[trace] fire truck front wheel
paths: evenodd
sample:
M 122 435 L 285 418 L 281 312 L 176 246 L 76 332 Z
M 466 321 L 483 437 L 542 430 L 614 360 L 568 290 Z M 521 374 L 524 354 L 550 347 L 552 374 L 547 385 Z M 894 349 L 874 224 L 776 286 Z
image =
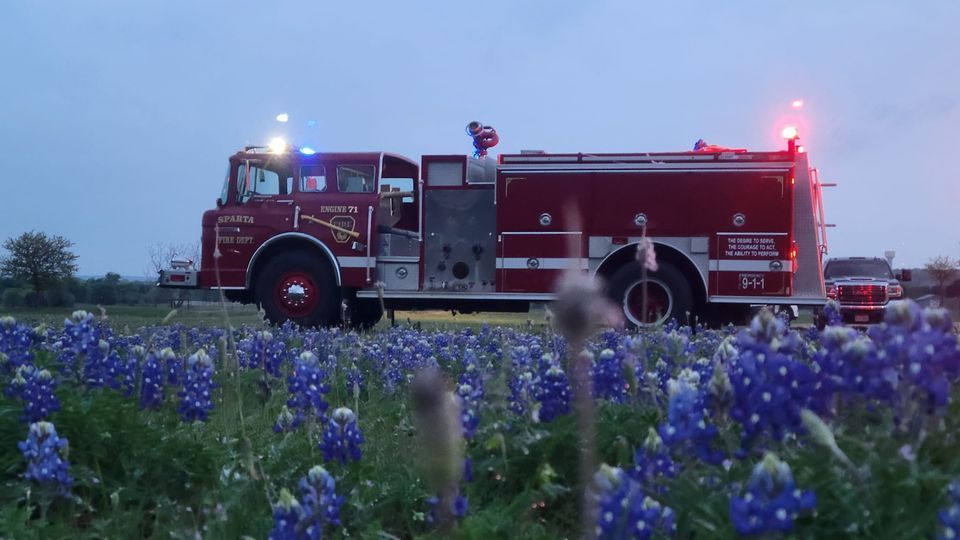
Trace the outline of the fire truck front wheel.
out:
M 627 324 L 632 327 L 660 324 L 674 318 L 683 323 L 693 306 L 691 287 L 683 273 L 666 261 L 659 262 L 657 272 L 647 272 L 645 281 L 643 277 L 641 263 L 634 261 L 617 270 L 611 278 L 609 290 L 610 299 L 622 306 Z
M 255 294 L 268 320 L 275 324 L 281 324 L 289 319 L 303 327 L 325 326 L 336 322 L 338 306 L 340 302 L 339 293 L 329 265 L 316 257 L 305 253 L 286 253 L 278 256 L 267 263 L 258 276 Z

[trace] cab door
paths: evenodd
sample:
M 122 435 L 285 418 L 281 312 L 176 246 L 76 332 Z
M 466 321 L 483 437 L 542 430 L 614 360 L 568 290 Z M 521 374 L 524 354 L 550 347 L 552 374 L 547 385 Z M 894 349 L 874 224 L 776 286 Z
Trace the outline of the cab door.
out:
M 346 287 L 364 287 L 371 283 L 376 262 L 376 224 L 378 170 L 376 164 L 362 160 L 336 161 L 336 160 L 300 163 L 296 202 L 298 214 L 297 224 L 300 232 L 314 236 L 328 247 L 337 259 L 340 268 L 342 285 Z
M 294 203 L 292 192 L 293 180 L 288 163 L 278 161 L 246 159 L 235 163 L 233 173 L 236 177 L 236 194 L 231 205 L 224 206 L 217 217 L 215 237 L 221 256 L 220 264 L 221 270 L 226 277 L 244 275 L 247 270 L 247 266 L 257 247 L 271 237 L 293 229 Z

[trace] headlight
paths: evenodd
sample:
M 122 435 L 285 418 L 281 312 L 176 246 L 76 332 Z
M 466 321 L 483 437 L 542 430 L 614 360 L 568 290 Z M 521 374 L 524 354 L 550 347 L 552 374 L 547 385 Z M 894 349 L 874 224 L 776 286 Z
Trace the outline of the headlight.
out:
M 893 284 L 889 284 L 887 288 L 888 297 L 893 298 L 898 298 L 902 297 L 903 293 L 902 286 Z
M 826 285 L 826 294 L 828 298 L 835 299 L 837 296 L 837 286 L 835 285 L 828 285 L 830 284 Z

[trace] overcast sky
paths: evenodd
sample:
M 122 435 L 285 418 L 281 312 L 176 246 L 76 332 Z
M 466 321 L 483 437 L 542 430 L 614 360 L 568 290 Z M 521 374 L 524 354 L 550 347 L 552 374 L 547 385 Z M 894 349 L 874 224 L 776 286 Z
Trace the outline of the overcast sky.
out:
M 832 255 L 877 255 L 895 248 L 898 265 L 919 265 L 935 254 L 960 255 L 960 42 L 960 1 L 911 1 L 683 2 L 515 0 L 475 2 L 390 1 L 386 2 L 131 0 L 70 2 L 4 1 L 0 32 L 0 156 L 4 194 L 0 195 L 0 239 L 33 229 L 73 239 L 82 274 L 143 275 L 150 243 L 198 241 L 201 214 L 218 196 L 228 156 L 245 143 L 260 143 L 282 133 L 323 150 L 389 150 L 416 158 L 424 153 L 467 153 L 472 149 L 462 127 L 472 118 L 494 125 L 502 137 L 500 152 L 534 148 L 552 151 L 685 151 L 700 137 L 711 143 L 755 149 L 780 149 L 779 130 L 793 98 L 805 99 L 803 139 L 824 180 L 839 182 L 826 198 Z M 280 111 L 292 116 L 286 127 L 273 121 Z

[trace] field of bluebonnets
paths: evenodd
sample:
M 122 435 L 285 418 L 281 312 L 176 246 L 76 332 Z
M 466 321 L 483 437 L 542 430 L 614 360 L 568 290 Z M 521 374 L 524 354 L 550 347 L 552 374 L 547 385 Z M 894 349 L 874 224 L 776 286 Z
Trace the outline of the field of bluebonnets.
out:
M 261 538 L 379 537 L 554 538 L 581 536 L 582 520 L 599 538 L 720 538 L 787 534 L 801 537 L 954 538 L 960 522 L 960 461 L 955 381 L 960 375 L 960 352 L 953 324 L 942 309 L 925 312 L 907 300 L 890 309 L 886 323 L 863 331 L 833 324 L 823 330 L 794 328 L 764 311 L 747 328 L 715 330 L 671 324 L 639 332 L 601 330 L 585 341 L 585 354 L 575 355 L 560 333 L 523 327 L 423 331 L 403 326 L 359 334 L 338 329 L 322 330 L 157 326 L 121 331 L 89 313 L 76 312 L 61 325 L 32 328 L 9 317 L 0 319 L 0 483 L 0 536 L 18 538 L 88 537 Z M 587 363 L 594 408 L 586 420 L 595 433 L 596 466 L 587 486 L 578 470 L 583 432 L 575 402 L 575 359 Z

